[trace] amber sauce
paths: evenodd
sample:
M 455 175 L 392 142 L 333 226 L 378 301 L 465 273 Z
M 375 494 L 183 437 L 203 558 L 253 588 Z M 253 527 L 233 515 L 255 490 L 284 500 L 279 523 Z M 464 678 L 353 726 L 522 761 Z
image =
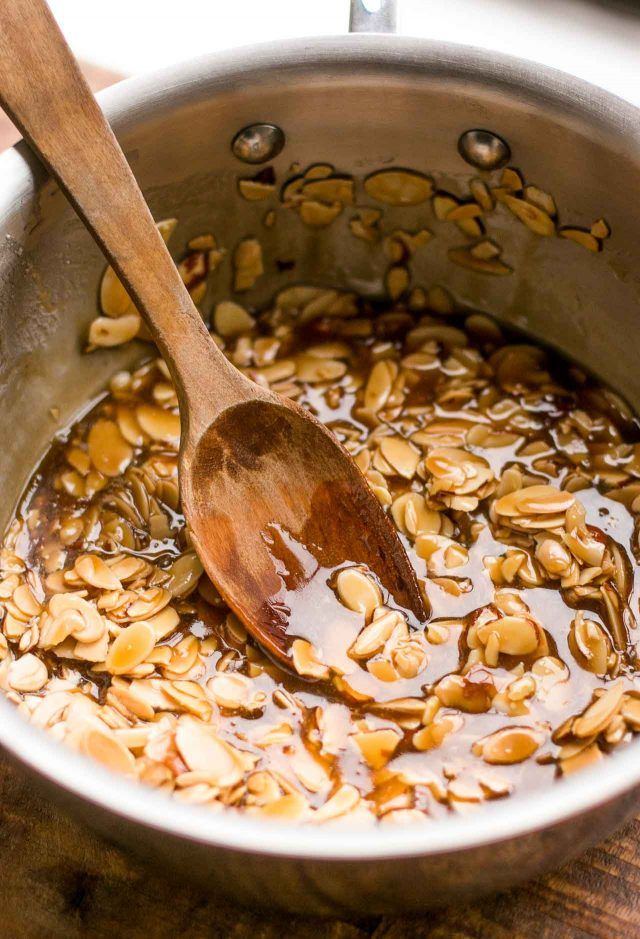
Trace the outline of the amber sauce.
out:
M 624 646 L 598 604 L 582 607 L 605 627 L 619 658 L 614 674 L 599 676 L 580 666 L 567 643 L 577 606 L 555 581 L 528 588 L 515 582 L 507 588 L 522 597 L 546 634 L 547 654 L 567 666 L 560 680 L 544 683 L 519 717 L 490 708 L 478 713 L 460 711 L 464 725 L 432 749 L 418 751 L 411 742 L 417 726 L 405 717 L 404 727 L 378 705 L 394 700 L 432 698 L 442 677 L 463 670 L 469 651 L 464 637 L 477 612 L 494 602 L 496 588 L 484 563 L 487 557 L 504 555 L 506 542 L 494 536 L 487 498 L 470 512 L 451 512 L 456 540 L 468 549 L 468 561 L 459 569 L 448 570 L 435 562 L 430 571 L 409 537 L 399 533 L 428 601 L 429 621 L 421 625 L 408 617 L 410 632 L 422 632 L 431 624 L 446 623 L 447 640 L 428 643 L 428 663 L 417 676 L 382 682 L 348 653 L 364 624 L 362 615 L 344 607 L 334 589 L 337 571 L 319 568 L 311 546 L 296 544 L 289 533 L 275 527 L 262 535 L 270 544 L 283 587 L 277 599 L 289 622 L 289 634 L 312 642 L 335 673 L 348 675 L 350 694 L 330 680 L 313 682 L 281 668 L 262 653 L 236 621 L 231 628 L 227 610 L 211 589 L 199 589 L 176 600 L 181 626 L 162 642 L 173 647 L 188 634 L 210 644 L 195 679 L 204 686 L 224 660 L 225 668 L 251 674 L 256 688 L 266 695 L 263 709 L 250 713 L 220 709 L 219 734 L 257 755 L 259 764 L 299 785 L 290 765 L 292 753 L 302 745 L 336 783 L 352 783 L 381 812 L 412 806 L 435 818 L 451 809 L 426 781 L 431 773 L 445 792 L 449 780 L 477 782 L 477 774 L 488 769 L 471 747 L 476 740 L 512 724 L 544 730 L 544 742 L 532 759 L 497 767 L 505 793 L 546 784 L 558 774 L 553 732 L 569 717 L 586 709 L 596 691 L 617 678 L 640 690 L 635 668 L 638 599 L 637 536 L 634 514 L 606 494 L 613 487 L 602 481 L 595 469 L 590 484 L 575 494 L 586 509 L 587 523 L 618 545 L 632 574 L 624 615 Z M 181 510 L 163 504 L 166 526 L 154 536 L 132 509 L 119 538 L 118 521 L 127 484 L 113 477 L 96 493 L 78 498 L 60 485 L 71 443 L 84 447 L 88 430 L 98 417 L 114 417 L 120 402 L 150 401 L 153 385 L 161 376 L 153 371 L 122 399 L 109 395 L 55 443 L 32 481 L 17 515 L 23 526 L 16 548 L 46 593 L 46 578 L 57 566 L 52 554 L 60 550 L 60 564 L 67 570 L 77 556 L 89 549 L 107 558 L 120 552 L 147 559 L 162 573 L 189 547 Z M 514 405 L 518 424 L 502 421 L 500 427 L 523 432 L 512 446 L 471 448 L 489 463 L 497 480 L 514 463 L 559 489 L 575 465 L 559 441 L 559 425 L 570 413 L 587 412 L 596 428 L 585 446 L 601 450 L 614 437 L 632 449 L 638 438 L 635 422 L 620 414 L 593 381 L 572 371 L 565 361 L 549 355 L 547 389 L 536 395 L 536 384 L 500 390 Z M 349 345 L 347 377 L 328 385 L 304 383 L 297 400 L 324 421 L 355 454 L 366 445 L 373 426 L 361 409 L 362 387 L 382 344 L 397 359 L 406 354 L 406 335 L 416 323 L 403 314 L 396 323 L 382 318 L 369 337 L 350 338 L 340 322 L 321 319 L 292 332 L 281 353 L 293 357 L 317 342 L 338 340 Z M 479 397 L 493 379 L 490 370 L 479 370 L 478 398 L 438 399 L 454 364 L 445 350 L 440 350 L 439 365 L 416 372 L 401 410 L 383 419 L 390 431 L 406 434 L 406 410 L 425 408 L 425 415 L 412 417 L 417 426 L 438 420 L 469 419 L 471 412 L 482 414 Z M 393 727 L 403 736 L 385 769 L 371 769 L 347 738 L 365 719 L 369 728 Z M 52 675 L 75 674 L 95 701 L 104 702 L 110 679 L 86 662 L 56 656 L 54 649 L 43 654 Z M 514 678 L 510 670 L 521 664 L 527 674 L 535 661 L 501 654 L 497 667 L 475 670 L 473 681 L 482 683 L 483 673 L 499 690 Z M 285 722 L 293 728 L 290 742 L 267 748 L 258 745 L 262 730 Z M 521 456 L 523 442 L 545 441 L 555 476 L 532 466 L 541 456 Z M 425 479 L 389 475 L 386 480 L 392 499 L 411 489 L 422 492 Z M 61 546 L 60 527 L 74 516 L 84 520 L 83 534 Z M 317 710 L 330 715 L 335 746 L 323 746 L 326 729 Z M 495 349 L 494 343 L 470 339 L 485 363 Z M 141 467 L 150 456 L 148 444 L 136 447 L 133 465 Z M 153 447 L 155 455 L 176 462 L 176 448 Z M 312 807 L 324 803 L 327 791 L 305 793 Z M 454 595 L 433 579 L 446 578 L 456 585 Z M 478 800 L 457 800 L 455 808 L 464 812 Z M 394 602 L 380 586 L 383 603 L 393 610 Z M 447 319 L 447 324 L 464 328 L 464 317 Z M 95 527 L 86 530 L 87 512 L 95 513 Z M 270 324 L 263 319 L 258 330 L 269 336 Z M 504 794 L 485 788 L 486 799 Z M 619 460 L 623 474 L 632 456 Z M 281 689 L 290 703 L 273 697 Z M 379 312 L 363 306 L 363 315 Z M 441 715 L 457 709 L 441 707 Z

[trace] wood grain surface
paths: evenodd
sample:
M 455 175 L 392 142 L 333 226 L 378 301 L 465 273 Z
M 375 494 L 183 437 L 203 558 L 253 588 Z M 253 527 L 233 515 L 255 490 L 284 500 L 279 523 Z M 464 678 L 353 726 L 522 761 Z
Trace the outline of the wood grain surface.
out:
M 374 918 L 353 923 L 312 921 L 239 908 L 210 897 L 186 882 L 149 872 L 142 863 L 70 819 L 38 795 L 24 775 L 0 759 L 0 939 L 171 939 L 426 939 L 581 939 L 585 937 L 640 939 L 640 819 L 636 819 L 617 835 L 558 872 L 516 890 L 469 905 L 433 912 L 418 919 Z M 82 68 L 95 91 L 118 78 L 104 69 L 87 66 Z M 0 111 L 0 150 L 17 139 L 17 132 Z

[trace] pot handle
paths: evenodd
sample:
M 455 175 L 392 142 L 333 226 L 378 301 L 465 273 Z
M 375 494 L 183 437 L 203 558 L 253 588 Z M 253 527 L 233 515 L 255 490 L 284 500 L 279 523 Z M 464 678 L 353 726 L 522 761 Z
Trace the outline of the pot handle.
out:
M 396 0 L 351 0 L 350 11 L 349 32 L 354 33 L 396 33 Z

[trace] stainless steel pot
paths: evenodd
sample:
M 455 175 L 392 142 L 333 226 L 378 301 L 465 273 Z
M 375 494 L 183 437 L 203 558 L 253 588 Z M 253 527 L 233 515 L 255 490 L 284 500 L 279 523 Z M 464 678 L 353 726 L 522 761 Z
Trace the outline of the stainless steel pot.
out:
M 235 180 L 246 169 L 229 146 L 239 129 L 260 121 L 274 124 L 285 133 L 285 149 L 272 161 L 280 179 L 292 162 L 328 161 L 359 176 L 388 163 L 432 172 L 442 187 L 455 188 L 471 171 L 456 149 L 460 134 L 475 127 L 491 130 L 509 143 L 513 162 L 533 181 L 554 194 L 566 218 L 583 225 L 604 214 L 614 231 L 600 256 L 560 239 L 534 239 L 520 224 L 504 222 L 500 236 L 510 256 L 520 258 L 512 277 L 485 278 L 464 269 L 449 270 L 444 253 L 431 255 L 424 276 L 448 283 L 461 297 L 552 344 L 590 368 L 640 407 L 640 371 L 636 368 L 640 325 L 640 223 L 637 211 L 640 170 L 640 114 L 626 103 L 561 73 L 473 49 L 378 35 L 277 43 L 208 58 L 120 84 L 100 97 L 157 217 L 178 216 L 177 244 L 211 229 L 228 248 L 259 225 L 254 205 L 237 199 Z M 0 700 L 0 744 L 59 800 L 109 836 L 128 844 L 159 865 L 170 864 L 245 903 L 277 905 L 303 913 L 341 915 L 419 910 L 508 886 L 558 864 L 609 833 L 637 807 L 640 784 L 640 743 L 635 743 L 598 766 L 549 789 L 489 806 L 476 816 L 447 820 L 419 830 L 365 831 L 284 827 L 186 807 L 114 777 L 25 724 L 10 704 Z M 133 348 L 82 356 L 80 339 L 96 310 L 96 287 L 104 260 L 61 195 L 23 145 L 0 158 L 0 397 L 5 432 L 0 461 L 4 495 L 0 521 L 4 526 L 30 472 L 56 428 L 50 409 L 65 423 L 103 387 L 109 374 L 141 354 Z M 297 257 L 295 272 L 273 274 L 250 298 L 259 303 L 294 276 L 296 281 L 344 285 L 379 293 L 383 257 L 350 237 L 305 229 L 295 222 L 260 233 L 268 256 Z M 214 291 L 223 296 L 229 286 L 223 275 Z

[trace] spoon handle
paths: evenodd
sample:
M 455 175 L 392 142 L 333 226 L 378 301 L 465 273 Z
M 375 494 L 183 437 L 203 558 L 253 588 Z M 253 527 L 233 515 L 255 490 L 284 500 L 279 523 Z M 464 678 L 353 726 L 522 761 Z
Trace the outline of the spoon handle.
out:
M 58 181 L 116 271 L 148 325 L 173 374 L 181 401 L 188 400 L 191 424 L 197 423 L 198 401 L 209 397 L 208 412 L 211 417 L 211 392 L 221 407 L 242 397 L 242 378 L 216 348 L 180 277 L 115 136 L 82 75 L 74 57 L 44 0 L 0 0 L 0 101 L 31 146 Z

